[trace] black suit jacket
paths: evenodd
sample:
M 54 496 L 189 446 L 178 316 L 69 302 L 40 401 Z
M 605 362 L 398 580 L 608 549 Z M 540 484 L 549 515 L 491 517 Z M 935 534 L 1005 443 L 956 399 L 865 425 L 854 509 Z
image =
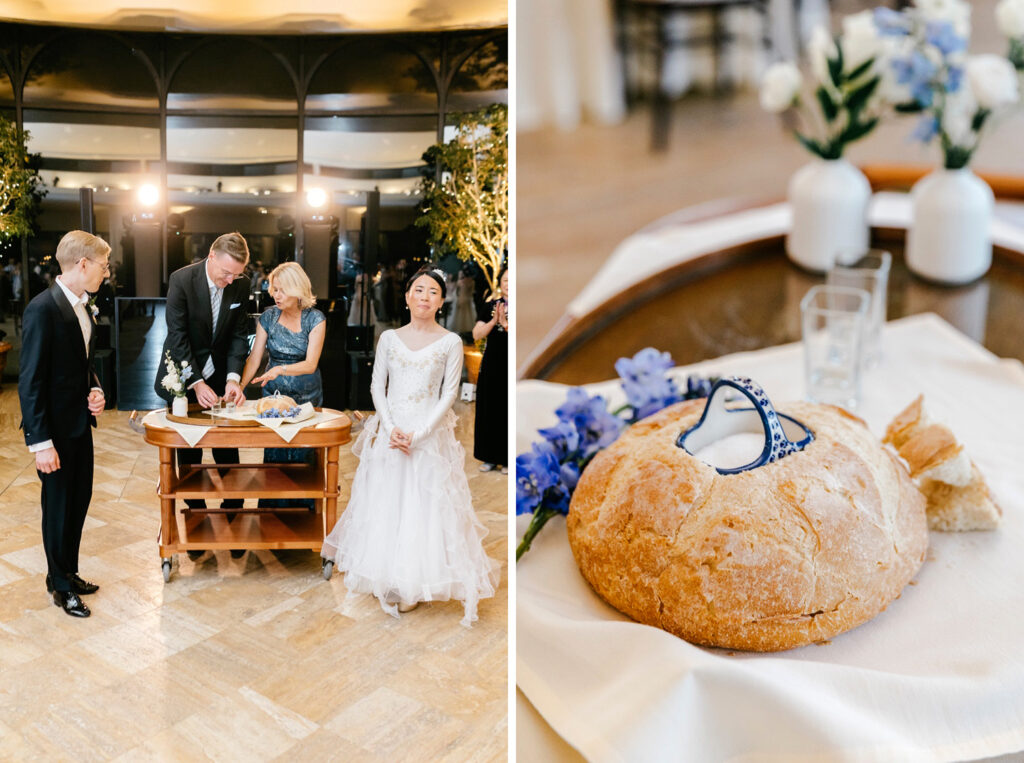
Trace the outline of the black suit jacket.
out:
M 215 374 L 206 381 L 221 394 L 227 372 L 241 375 L 249 351 L 247 317 L 249 280 L 240 276 L 223 290 L 216 334 L 214 336 L 209 287 L 206 277 L 206 260 L 176 270 L 169 278 L 166 307 L 166 319 L 168 332 L 160 358 L 155 381 L 155 391 L 162 398 L 170 402 L 172 395 L 160 385 L 166 372 L 165 361 L 168 350 L 175 363 L 189 363 L 193 374 L 185 382 L 188 386 L 201 377 L 208 358 L 213 358 Z
M 24 434 L 27 446 L 48 440 L 79 437 L 87 432 L 89 425 L 96 426 L 96 419 L 88 411 L 88 396 L 91 388 L 100 386 L 92 365 L 93 351 L 97 332 L 94 321 L 89 347 L 84 344 L 80 325 L 71 304 L 57 283 L 34 297 L 24 311 L 22 343 L 18 384 Z M 87 310 L 91 322 L 92 314 Z

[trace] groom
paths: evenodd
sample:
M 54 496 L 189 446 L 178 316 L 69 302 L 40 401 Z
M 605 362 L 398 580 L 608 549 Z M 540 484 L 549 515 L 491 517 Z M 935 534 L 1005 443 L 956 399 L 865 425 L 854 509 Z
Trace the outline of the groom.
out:
M 82 579 L 78 574 L 79 552 L 83 526 L 91 498 L 93 478 L 93 443 L 90 427 L 96 427 L 96 417 L 105 408 L 105 397 L 93 368 L 95 327 L 86 292 L 96 292 L 109 272 L 110 246 L 100 238 L 82 231 L 68 232 L 58 244 L 55 257 L 62 270 L 52 287 L 34 297 L 25 309 L 18 385 L 25 441 L 33 455 L 41 482 L 42 532 L 48 570 L 46 584 L 55 604 L 74 617 L 89 617 L 90 611 L 80 596 L 97 592 L 98 586 Z
M 163 362 L 168 352 L 175 362 L 189 365 L 193 375 L 187 379 L 189 400 L 209 409 L 222 396 L 226 402 L 244 403 L 244 395 L 239 383 L 249 349 L 248 342 L 247 307 L 250 281 L 242 275 L 249 260 L 249 251 L 243 235 L 236 232 L 222 235 L 215 240 L 206 259 L 175 271 L 169 278 L 166 306 L 167 336 L 156 375 L 155 390 L 160 397 L 170 402 L 171 394 L 160 385 L 165 372 Z M 238 449 L 233 448 L 212 448 L 213 460 L 219 464 L 239 463 Z M 202 449 L 177 449 L 179 466 L 201 463 Z M 221 508 L 241 508 L 244 502 L 239 499 L 225 499 Z M 187 500 L 186 504 L 193 508 L 205 508 L 204 500 Z M 190 558 L 198 558 L 202 552 L 189 551 Z M 232 556 L 241 557 L 242 551 L 232 551 Z

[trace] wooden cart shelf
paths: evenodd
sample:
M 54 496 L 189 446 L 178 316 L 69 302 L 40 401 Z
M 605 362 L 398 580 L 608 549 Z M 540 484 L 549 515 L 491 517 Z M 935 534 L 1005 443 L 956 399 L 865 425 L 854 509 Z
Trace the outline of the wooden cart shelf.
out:
M 282 468 L 271 466 L 241 464 L 225 470 L 223 475 L 215 468 L 186 469 L 172 491 L 160 492 L 160 498 L 181 499 L 203 499 L 213 495 L 224 498 L 266 497 L 272 495 L 278 498 L 323 498 L 338 495 L 337 489 L 327 491 L 322 468 L 306 465 L 299 468 Z
M 327 534 L 336 523 L 339 492 L 339 447 L 350 440 L 351 422 L 345 415 L 324 408 L 338 417 L 303 429 L 287 444 L 274 432 L 264 427 L 213 427 L 196 446 L 202 448 L 250 448 L 285 447 L 310 448 L 316 452 L 316 464 L 201 464 L 178 467 L 175 450 L 190 447 L 175 430 L 163 423 L 157 410 L 143 418 L 146 442 L 159 447 L 160 469 L 158 492 L 161 518 L 158 546 L 165 583 L 170 577 L 172 556 L 180 551 L 254 549 L 307 549 L 318 553 Z M 226 499 L 266 498 L 298 501 L 313 499 L 313 509 L 295 506 L 282 509 L 254 508 L 227 509 L 210 506 Z M 199 509 L 177 504 L 185 499 L 205 499 L 211 508 Z M 323 567 L 324 578 L 330 578 L 333 565 L 328 560 Z

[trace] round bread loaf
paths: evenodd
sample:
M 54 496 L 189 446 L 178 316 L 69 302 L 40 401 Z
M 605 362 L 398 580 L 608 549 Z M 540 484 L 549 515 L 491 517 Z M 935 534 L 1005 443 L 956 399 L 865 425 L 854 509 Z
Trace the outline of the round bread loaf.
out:
M 275 409 L 283 413 L 291 409 L 297 405 L 294 399 L 285 395 L 274 395 L 258 399 L 256 405 L 257 414 L 263 413 L 269 410 Z
M 677 435 L 698 422 L 705 400 L 693 400 L 671 406 L 629 428 L 613 445 L 598 454 L 584 472 L 575 491 L 568 516 L 568 536 L 577 565 L 594 590 L 611 605 L 639 622 L 654 625 L 696 644 L 759 651 L 782 650 L 825 640 L 870 620 L 896 598 L 921 566 L 928 543 L 924 499 L 902 464 L 885 450 L 861 420 L 833 406 L 797 402 L 779 409 L 811 428 L 816 438 L 803 450 L 764 466 L 725 476 L 676 445 Z

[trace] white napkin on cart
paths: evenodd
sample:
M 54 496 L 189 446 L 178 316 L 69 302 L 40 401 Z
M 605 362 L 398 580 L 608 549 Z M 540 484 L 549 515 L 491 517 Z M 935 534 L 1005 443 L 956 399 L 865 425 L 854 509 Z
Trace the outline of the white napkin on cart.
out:
M 999 360 L 934 315 L 917 315 L 887 324 L 882 335 L 883 363 L 867 372 L 859 414 L 878 435 L 893 416 L 923 391 L 930 411 L 951 426 L 987 479 L 1005 515 L 997 532 L 931 534 L 928 558 L 915 581 L 879 617 L 826 643 L 769 655 L 698 648 L 658 629 L 632 622 L 602 602 L 582 579 L 572 559 L 561 518 L 550 521 L 517 567 L 517 684 L 555 731 L 591 761 L 905 761 L 960 760 L 1024 750 L 1024 444 L 1024 371 L 1018 361 Z M 743 373 L 759 381 L 773 400 L 783 402 L 803 395 L 801 347 L 789 345 L 707 361 L 679 371 L 679 376 Z M 539 427 L 552 424 L 566 387 L 526 380 L 517 386 L 517 451 L 525 451 Z M 616 381 L 587 387 L 610 398 L 612 407 L 625 400 Z M 518 533 L 523 533 L 528 517 L 518 518 Z
M 162 409 L 158 409 L 151 412 L 146 418 L 151 418 L 151 423 L 156 426 L 173 429 L 176 432 L 185 440 L 189 447 L 195 447 L 209 430 L 209 426 L 183 424 L 179 422 L 169 420 L 166 415 L 166 410 Z

